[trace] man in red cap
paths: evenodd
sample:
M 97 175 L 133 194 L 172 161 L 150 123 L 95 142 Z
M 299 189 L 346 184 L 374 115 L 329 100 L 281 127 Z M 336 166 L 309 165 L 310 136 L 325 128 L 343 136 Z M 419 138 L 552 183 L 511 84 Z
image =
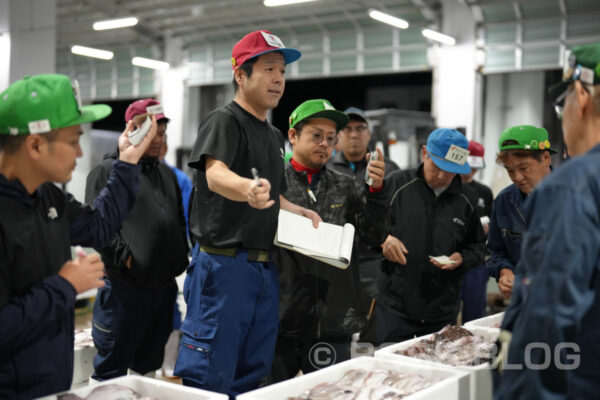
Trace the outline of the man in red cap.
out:
M 266 377 L 272 364 L 278 326 L 279 279 L 270 252 L 277 227 L 279 209 L 283 208 L 311 218 L 316 227 L 320 218 L 315 212 L 293 204 L 281 196 L 287 189 L 284 171 L 284 146 L 282 133 L 267 121 L 267 112 L 276 107 L 284 91 L 286 65 L 297 60 L 301 55 L 298 50 L 286 48 L 278 37 L 264 30 L 249 33 L 234 46 L 232 53 L 234 101 L 213 111 L 202 121 L 188 165 L 196 169 L 195 188 L 189 221 L 192 240 L 196 243 L 184 288 L 188 311 L 181 327 L 183 335 L 174 374 L 181 377 L 184 384 L 228 394 L 232 396 L 256 388 L 262 378 Z
M 147 374 L 161 367 L 164 354 L 164 347 L 172 330 L 174 305 L 177 289 L 175 277 L 183 272 L 188 263 L 188 248 L 180 187 L 173 171 L 158 159 L 165 140 L 168 119 L 164 115 L 161 105 L 154 99 L 137 100 L 126 109 L 125 121 L 137 120 L 136 116 L 154 115 L 157 121 L 157 133 L 140 161 L 141 169 L 140 187 L 133 209 L 114 238 L 107 246 L 97 249 L 102 256 L 108 276 L 105 286 L 99 290 L 94 306 L 92 334 L 98 353 L 94 360 L 94 380 L 104 380 L 127 374 L 128 369 L 140 374 Z M 113 161 L 118 156 L 118 152 L 104 155 L 104 161 L 90 172 L 87 179 L 86 200 L 94 198 L 103 187 L 109 175 Z
M 467 272 L 463 278 L 463 282 L 459 299 L 463 301 L 462 310 L 462 322 L 464 323 L 485 316 L 485 311 L 487 303 L 486 290 L 489 277 L 485 264 L 482 264 Z M 489 220 L 492 212 L 493 194 L 489 187 L 474 180 L 474 176 L 485 167 L 484 156 L 485 151 L 483 145 L 475 141 L 469 141 L 468 149 L 470 153 L 468 159 L 468 163 L 471 167 L 471 173 L 461 175 L 462 182 L 474 189 L 477 197 L 477 201 L 476 208 L 479 214 L 484 232 L 487 235 L 489 228 Z

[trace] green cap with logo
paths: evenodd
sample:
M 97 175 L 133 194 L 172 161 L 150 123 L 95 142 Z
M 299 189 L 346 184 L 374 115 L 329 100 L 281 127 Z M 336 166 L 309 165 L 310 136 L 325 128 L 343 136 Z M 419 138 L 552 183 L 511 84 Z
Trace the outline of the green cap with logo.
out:
M 343 129 L 349 121 L 349 117 L 344 113 L 335 109 L 329 101 L 322 99 L 315 99 L 311 100 L 308 100 L 299 105 L 292 113 L 289 118 L 289 125 L 290 129 L 295 127 L 300 122 L 307 119 L 316 118 L 324 118 L 333 121 L 337 126 L 337 130 Z
M 59 74 L 43 74 L 34 76 L 28 76 L 12 84 L 0 94 L 0 134 L 9 135 L 23 135 L 49 133 L 51 130 L 68 127 L 99 120 L 111 114 L 111 107 L 102 104 L 86 106 L 82 106 L 77 81 L 72 81 L 68 76 Z
M 546 150 L 552 153 L 557 153 L 557 151 L 551 147 L 548 137 L 548 133 L 545 129 L 529 125 L 519 125 L 508 128 L 500 135 L 499 142 L 499 151 L 509 150 L 513 149 L 530 151 L 537 150 Z
M 563 77 L 562 81 L 550 87 L 548 91 L 552 97 L 557 97 L 567 90 L 568 85 L 578 80 L 587 85 L 596 85 L 600 84 L 600 42 L 591 44 L 574 47 L 571 51 L 567 51 L 565 64 L 563 71 Z

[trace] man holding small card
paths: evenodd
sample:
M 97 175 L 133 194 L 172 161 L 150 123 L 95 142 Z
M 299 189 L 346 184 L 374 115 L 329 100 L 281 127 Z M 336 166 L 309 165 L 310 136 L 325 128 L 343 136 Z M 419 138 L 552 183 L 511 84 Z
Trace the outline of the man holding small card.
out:
M 378 160 L 370 160 L 366 169 L 373 183 L 369 187 L 363 179 L 361 188 L 357 186 L 351 177 L 333 170 L 326 165 L 338 140 L 338 133 L 348 122 L 348 116 L 334 108 L 329 101 L 320 99 L 306 101 L 297 107 L 290 116 L 288 136 L 293 148 L 293 157 L 285 167 L 285 175 L 287 186 L 286 198 L 296 204 L 317 212 L 325 222 L 340 225 L 351 223 L 356 229 L 350 265 L 347 269 L 340 269 L 287 249 L 278 248 L 276 254 L 280 285 L 280 326 L 274 363 L 270 376 L 272 383 L 293 378 L 300 371 L 305 373 L 327 366 L 313 357 L 318 357 L 316 346 L 325 343 L 333 352 L 330 362 L 340 362 L 350 358 L 350 345 L 352 333 L 359 331 L 365 319 L 365 312 L 359 299 L 358 253 L 356 244 L 359 240 L 376 246 L 385 238 L 387 214 L 386 193 L 383 182 L 385 167 L 383 155 L 378 149 Z
M 416 169 L 395 172 L 389 175 L 387 183 L 390 187 L 390 221 L 389 234 L 382 246 L 384 256 L 383 271 L 379 283 L 379 292 L 375 309 L 376 338 L 379 343 L 396 342 L 437 331 L 447 324 L 455 324 L 458 309 L 457 302 L 463 275 L 472 268 L 484 262 L 485 237 L 476 207 L 476 195 L 473 189 L 462 183 L 459 174 L 469 173 L 468 156 L 468 142 L 464 135 L 454 129 L 436 129 L 429 135 L 426 146 L 421 147 L 423 163 Z
M 144 99 L 133 102 L 126 110 L 125 121 L 134 121 L 136 129 L 129 137 L 130 141 L 142 140 L 145 135 L 144 122 L 153 117 L 157 120 L 157 132 L 140 161 L 141 168 L 140 189 L 131 212 L 111 242 L 105 247 L 96 249 L 102 256 L 107 272 L 106 285 L 99 290 L 94 305 L 92 335 L 98 353 L 94 360 L 94 379 L 104 380 L 127 374 L 128 369 L 144 374 L 158 370 L 162 364 L 165 345 L 172 330 L 174 306 L 177 290 L 175 277 L 183 272 L 188 263 L 188 246 L 181 191 L 176 176 L 169 166 L 158 160 L 165 141 L 168 120 L 158 100 Z M 95 198 L 105 185 L 118 152 L 104 156 L 104 161 L 89 173 L 86 186 L 86 202 Z

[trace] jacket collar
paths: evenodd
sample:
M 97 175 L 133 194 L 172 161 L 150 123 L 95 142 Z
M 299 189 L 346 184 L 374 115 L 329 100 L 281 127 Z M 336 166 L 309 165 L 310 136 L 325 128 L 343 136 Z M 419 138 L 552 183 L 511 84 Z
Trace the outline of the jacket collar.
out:
M 348 166 L 351 162 L 347 160 L 344 155 L 342 151 L 338 151 L 332 158 L 332 162 L 335 164 L 339 164 L 343 165 Z M 364 162 L 366 165 L 366 159 L 363 158 L 363 160 L 351 163 L 357 164 L 360 164 Z
M 455 194 L 460 194 L 462 190 L 462 181 L 459 175 L 457 173 L 451 182 L 450 185 L 441 195 L 448 193 Z M 424 177 L 423 168 L 424 170 L 424 165 L 422 162 L 416 170 L 416 177 L 420 178 L 427 187 L 433 192 L 433 190 L 427 183 Z
M 151 169 L 158 167 L 160 162 L 158 158 L 152 157 L 143 157 L 138 161 L 138 165 L 140 165 L 143 171 Z M 104 154 L 103 159 L 111 159 L 115 160 L 119 158 L 119 152 L 118 148 L 113 152 Z
M 37 195 L 39 190 L 39 188 L 35 191 L 33 195 L 30 195 L 20 181 L 16 179 L 11 181 L 8 180 L 4 175 L 0 174 L 0 194 L 7 197 L 12 198 L 24 204 L 33 205 L 33 202 Z

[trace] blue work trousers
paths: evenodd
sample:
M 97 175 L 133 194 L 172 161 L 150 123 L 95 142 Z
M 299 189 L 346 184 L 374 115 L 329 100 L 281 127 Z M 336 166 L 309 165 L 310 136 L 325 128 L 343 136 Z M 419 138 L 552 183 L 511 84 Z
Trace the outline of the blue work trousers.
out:
M 258 262 L 248 261 L 248 252 L 240 249 L 234 257 L 204 253 L 196 244 L 184 286 L 184 295 L 187 305 L 187 312 L 181 327 L 182 337 L 174 374 L 182 378 L 183 384 L 233 396 L 257 388 L 261 380 L 269 374 L 274 355 L 278 326 L 278 311 L 279 283 L 277 270 L 273 262 Z
M 164 356 L 164 347 L 172 330 L 173 318 L 173 304 L 177 291 L 177 286 L 175 280 L 158 289 L 144 289 L 106 279 L 105 286 L 99 289 L 94 305 L 92 335 L 98 353 L 94 359 L 94 380 L 104 380 L 126 375 L 128 369 L 143 374 L 160 369 Z
M 487 285 L 489 278 L 488 270 L 485 265 L 479 265 L 466 273 L 463 278 L 463 282 L 459 299 L 463 301 L 462 312 L 462 322 L 463 324 L 472 320 L 484 317 L 486 315 L 487 297 Z

